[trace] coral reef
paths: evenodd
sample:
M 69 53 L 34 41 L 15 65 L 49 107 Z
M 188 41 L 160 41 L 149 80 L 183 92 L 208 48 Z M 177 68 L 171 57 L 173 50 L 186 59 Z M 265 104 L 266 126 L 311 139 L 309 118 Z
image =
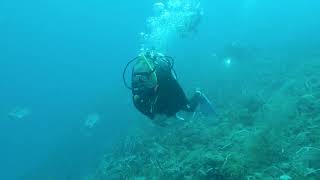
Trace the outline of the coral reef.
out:
M 136 127 L 135 131 L 129 133 L 120 144 L 115 145 L 115 150 L 104 157 L 99 168 L 92 178 L 97 180 L 114 179 L 130 179 L 134 180 L 153 179 L 180 179 L 219 180 L 256 180 L 261 179 L 265 180 L 272 179 L 284 180 L 297 179 L 307 179 L 314 180 L 320 178 L 320 73 L 315 67 L 319 67 L 319 60 L 302 64 L 297 63 L 296 68 L 289 72 L 271 74 L 276 70 L 271 68 L 261 73 L 270 75 L 264 77 L 265 79 L 252 79 L 252 88 L 247 87 L 237 96 L 242 96 L 217 109 L 218 114 L 216 117 L 195 119 L 187 121 L 164 128 L 153 126 Z

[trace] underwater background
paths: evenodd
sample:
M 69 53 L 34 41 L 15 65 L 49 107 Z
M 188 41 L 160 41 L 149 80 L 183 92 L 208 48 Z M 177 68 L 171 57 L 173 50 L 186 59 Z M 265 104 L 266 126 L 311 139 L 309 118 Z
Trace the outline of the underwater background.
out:
M 320 1 L 285 0 L 281 1 L 267 0 L 191 0 L 137 1 L 121 0 L 117 1 L 95 0 L 90 1 L 34 0 L 27 1 L 1 0 L 0 5 L 0 166 L 0 179 L 99 179 L 299 179 L 320 179 L 320 10 Z M 138 55 L 145 48 L 155 49 L 174 57 L 179 80 L 189 96 L 198 87 L 213 101 L 217 114 L 212 117 L 198 117 L 182 122 L 177 122 L 166 128 L 156 126 L 134 108 L 129 90 L 123 85 L 122 72 L 127 62 Z M 188 14 L 195 11 L 201 21 L 194 23 Z M 181 21 L 193 24 L 192 28 L 180 27 Z M 165 10 L 171 14 L 167 20 L 163 14 Z

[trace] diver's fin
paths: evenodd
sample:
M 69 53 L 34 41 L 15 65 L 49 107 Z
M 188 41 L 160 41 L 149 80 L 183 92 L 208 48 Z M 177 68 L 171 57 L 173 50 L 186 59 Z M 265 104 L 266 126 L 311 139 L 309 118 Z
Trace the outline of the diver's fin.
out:
M 198 108 L 196 112 L 197 113 L 201 114 L 201 116 L 211 116 L 216 114 L 214 107 L 212 103 L 207 97 L 205 94 L 199 91 L 198 91 L 201 95 L 201 100 L 199 104 Z

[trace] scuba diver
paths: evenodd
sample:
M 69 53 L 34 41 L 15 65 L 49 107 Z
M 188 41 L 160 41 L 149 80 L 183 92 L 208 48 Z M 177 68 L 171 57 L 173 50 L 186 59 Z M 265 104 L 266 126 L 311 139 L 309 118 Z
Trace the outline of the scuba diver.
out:
M 157 124 L 162 125 L 167 118 L 174 117 L 181 119 L 177 115 L 178 112 L 182 111 L 195 113 L 198 107 L 202 107 L 203 113 L 210 114 L 213 110 L 213 106 L 206 96 L 198 90 L 195 93 L 190 99 L 187 98 L 182 88 L 178 82 L 176 73 L 173 67 L 174 63 L 174 58 L 150 51 L 148 52 L 142 53 L 127 64 L 123 73 L 124 83 L 132 92 L 133 103 L 138 110 Z M 135 61 L 132 70 L 131 88 L 125 80 L 125 74 L 129 65 Z

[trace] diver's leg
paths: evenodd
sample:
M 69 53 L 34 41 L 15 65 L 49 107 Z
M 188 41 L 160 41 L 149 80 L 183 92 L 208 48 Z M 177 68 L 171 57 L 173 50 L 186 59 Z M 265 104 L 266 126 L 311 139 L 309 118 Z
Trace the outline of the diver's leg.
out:
M 189 105 L 189 109 L 188 110 L 195 113 L 195 111 L 199 112 L 201 115 L 206 116 L 216 115 L 216 113 L 213 105 L 211 101 L 207 98 L 205 94 L 201 93 L 201 91 L 197 90 L 195 94 L 190 101 Z
M 188 112 L 195 112 L 197 107 L 198 107 L 201 102 L 201 93 L 200 91 L 196 91 L 195 93 L 189 101 L 188 104 L 181 110 Z

